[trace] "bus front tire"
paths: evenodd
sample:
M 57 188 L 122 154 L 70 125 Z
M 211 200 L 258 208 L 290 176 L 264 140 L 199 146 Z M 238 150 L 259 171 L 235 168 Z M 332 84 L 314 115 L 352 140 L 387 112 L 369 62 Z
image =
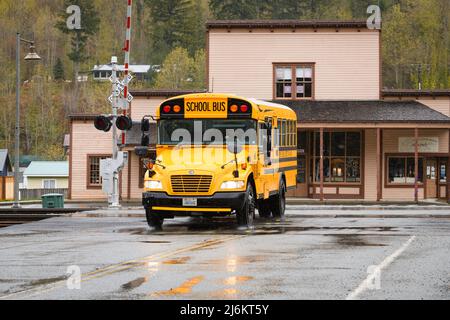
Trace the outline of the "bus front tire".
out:
M 254 218 L 256 205 L 256 201 L 255 194 L 253 186 L 249 183 L 247 187 L 246 193 L 246 197 L 245 202 L 243 208 L 236 213 L 237 222 L 240 227 L 252 227 L 254 222 Z
M 148 208 L 146 210 L 146 216 L 147 222 L 149 226 L 150 227 L 158 230 L 162 229 L 162 227 L 164 219 L 156 214 L 154 211 Z
M 286 203 L 286 186 L 283 178 L 280 181 L 279 190 L 278 194 L 271 197 L 270 198 L 270 205 L 272 213 L 274 218 L 284 220 Z
M 266 200 L 262 199 L 260 200 L 259 201 L 258 210 L 260 218 L 265 218 L 267 219 L 271 217 L 271 210 L 269 202 L 269 200 Z

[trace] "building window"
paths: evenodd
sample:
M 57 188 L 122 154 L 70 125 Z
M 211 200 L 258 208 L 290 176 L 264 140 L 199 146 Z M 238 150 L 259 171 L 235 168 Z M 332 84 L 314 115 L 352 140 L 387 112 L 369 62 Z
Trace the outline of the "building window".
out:
M 324 182 L 333 183 L 361 183 L 362 143 L 361 132 L 324 132 L 323 154 L 324 158 L 323 164 Z M 320 182 L 320 133 L 316 132 L 314 135 L 314 182 Z
M 284 99 L 312 99 L 314 94 L 314 66 L 311 64 L 295 64 L 291 65 L 275 65 L 275 98 Z
M 52 179 L 46 179 L 42 181 L 43 190 L 44 189 L 56 189 L 56 180 Z
M 276 97 L 279 98 L 291 98 L 292 96 L 292 68 L 290 67 L 276 67 Z
M 109 155 L 102 155 L 100 156 L 96 155 L 94 156 L 88 156 L 88 170 L 87 174 L 88 182 L 88 186 L 93 187 L 99 187 L 101 186 L 100 165 L 100 161 L 101 159 L 105 159 L 109 157 Z
M 406 184 L 413 185 L 415 182 L 415 161 L 414 157 L 388 157 L 388 180 L 389 184 Z M 419 166 L 418 179 L 419 183 L 423 183 L 423 158 L 419 158 L 418 162 Z

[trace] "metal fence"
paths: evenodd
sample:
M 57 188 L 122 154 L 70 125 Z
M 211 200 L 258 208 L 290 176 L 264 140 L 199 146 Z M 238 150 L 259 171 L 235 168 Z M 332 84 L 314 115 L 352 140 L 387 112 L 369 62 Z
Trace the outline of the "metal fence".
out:
M 59 194 L 63 194 L 65 199 L 68 197 L 68 189 L 20 189 L 20 199 L 23 200 L 37 200 L 41 199 L 41 196 L 47 194 L 51 194 L 55 193 Z

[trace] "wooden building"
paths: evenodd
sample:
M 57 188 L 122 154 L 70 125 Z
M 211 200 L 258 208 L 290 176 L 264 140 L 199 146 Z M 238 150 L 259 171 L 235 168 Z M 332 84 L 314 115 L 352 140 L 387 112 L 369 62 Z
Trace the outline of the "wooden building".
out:
M 290 195 L 301 198 L 330 199 L 351 199 L 369 201 L 416 201 L 424 199 L 450 199 L 450 164 L 450 90 L 430 91 L 400 90 L 382 90 L 381 31 L 367 29 L 365 21 L 334 22 L 268 21 L 212 21 L 207 24 L 207 91 L 234 94 L 286 104 L 297 112 L 298 144 L 296 148 L 298 157 L 298 186 Z M 92 115 L 73 115 L 71 119 L 70 166 L 70 194 L 73 199 L 94 199 L 105 198 L 101 191 L 98 172 L 99 158 L 111 155 L 111 135 L 94 130 Z M 187 92 L 145 90 L 135 92 L 131 110 L 133 120 L 138 121 L 145 115 L 154 114 L 155 108 L 166 98 Z M 137 199 L 141 198 L 143 169 L 137 156 L 131 151 L 129 161 L 121 176 L 120 190 L 123 199 Z M 130 140 L 125 150 L 132 151 L 134 142 Z

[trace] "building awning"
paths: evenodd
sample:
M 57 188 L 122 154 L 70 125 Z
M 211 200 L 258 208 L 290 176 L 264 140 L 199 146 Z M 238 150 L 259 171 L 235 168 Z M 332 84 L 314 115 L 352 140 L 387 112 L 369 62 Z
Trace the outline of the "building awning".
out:
M 349 123 L 367 123 L 371 124 L 384 123 L 419 124 L 443 124 L 446 126 L 450 126 L 450 118 L 443 114 L 428 107 L 420 102 L 412 101 L 385 101 L 381 100 L 371 101 L 329 101 L 287 100 L 275 100 L 271 102 L 283 104 L 290 107 L 296 112 L 299 123 Z

